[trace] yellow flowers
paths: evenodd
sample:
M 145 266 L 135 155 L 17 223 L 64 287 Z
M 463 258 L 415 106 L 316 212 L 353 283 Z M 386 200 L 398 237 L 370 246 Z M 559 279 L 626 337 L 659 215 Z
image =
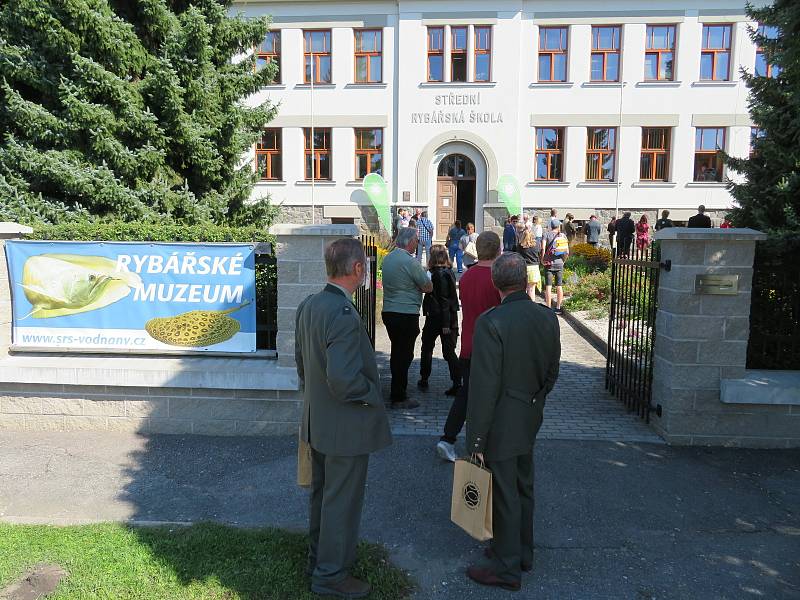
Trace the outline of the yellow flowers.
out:
M 228 315 L 246 306 L 250 302 L 246 302 L 239 306 L 220 311 L 204 310 L 197 310 L 184 313 L 171 317 L 152 318 L 146 323 L 145 328 L 151 337 L 163 343 L 174 346 L 191 347 L 204 347 L 214 345 L 229 340 L 240 330 L 240 322 Z
M 116 262 L 105 257 L 64 254 L 41 254 L 27 259 L 24 265 L 21 286 L 27 299 L 34 307 L 29 316 L 36 318 L 49 318 L 74 314 L 95 310 L 116 302 L 129 294 L 131 289 L 141 285 L 141 279 L 137 274 L 126 272 L 116 272 Z

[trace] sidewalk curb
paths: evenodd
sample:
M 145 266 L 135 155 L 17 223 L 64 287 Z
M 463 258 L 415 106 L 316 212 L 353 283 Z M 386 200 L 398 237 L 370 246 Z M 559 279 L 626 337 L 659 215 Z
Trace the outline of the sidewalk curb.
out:
M 599 352 L 605 357 L 607 356 L 607 343 L 598 335 L 577 318 L 568 311 L 562 307 L 562 317 L 572 326 L 574 330 Z

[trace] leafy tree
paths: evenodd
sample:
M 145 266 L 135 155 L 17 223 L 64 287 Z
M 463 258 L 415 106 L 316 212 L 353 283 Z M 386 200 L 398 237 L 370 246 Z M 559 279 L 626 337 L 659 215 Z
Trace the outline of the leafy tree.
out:
M 250 164 L 242 164 L 242 157 L 276 111 L 269 103 L 251 107 L 243 101 L 276 75 L 273 66 L 256 71 L 254 57 L 234 61 L 263 41 L 270 21 L 228 16 L 231 0 L 4 0 L 0 5 L 0 220 L 60 222 L 89 217 L 144 221 L 239 223 L 268 219 L 273 213 L 266 201 L 247 203 L 255 177 Z
M 756 8 L 748 4 L 747 11 L 750 18 L 762 24 L 776 26 L 779 32 L 778 37 L 772 39 L 754 30 L 750 34 L 755 43 L 764 49 L 766 60 L 780 72 L 776 77 L 758 76 L 743 70 L 743 78 L 750 89 L 749 108 L 759 135 L 754 137 L 750 158 L 735 158 L 725 155 L 725 161 L 730 168 L 744 175 L 746 179 L 741 183 L 729 182 L 729 188 L 738 205 L 732 212 L 732 219 L 735 226 L 752 227 L 774 234 L 800 231 L 800 4 L 795 0 L 775 0 L 773 5 Z

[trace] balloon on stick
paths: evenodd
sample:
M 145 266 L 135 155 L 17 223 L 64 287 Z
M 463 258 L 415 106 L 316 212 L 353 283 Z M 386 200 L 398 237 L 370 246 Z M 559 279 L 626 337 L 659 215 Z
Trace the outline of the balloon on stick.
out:
M 519 215 L 521 212 L 521 193 L 519 183 L 513 175 L 504 175 L 499 177 L 496 188 L 497 189 L 499 198 L 506 208 L 510 215 Z
M 377 213 L 379 220 L 388 233 L 391 231 L 391 219 L 388 186 L 380 175 L 376 173 L 369 173 L 363 180 L 363 188 L 370 200 Z

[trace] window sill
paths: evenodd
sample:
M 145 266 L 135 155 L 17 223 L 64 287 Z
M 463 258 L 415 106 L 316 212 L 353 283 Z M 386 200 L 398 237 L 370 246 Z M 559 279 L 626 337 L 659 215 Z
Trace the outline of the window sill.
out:
M 636 82 L 635 86 L 640 88 L 643 87 L 652 87 L 656 88 L 663 87 L 679 87 L 682 85 L 682 81 L 667 80 L 648 80 L 644 81 Z
M 349 187 L 362 187 L 363 185 L 363 179 L 359 180 L 355 180 L 348 181 L 344 184 Z M 386 185 L 389 186 L 392 184 L 388 181 L 385 181 Z
M 288 85 L 284 84 L 278 83 L 272 83 L 274 84 L 269 84 L 261 87 L 262 90 L 279 90 L 286 89 Z
M 539 81 L 530 83 L 528 87 L 534 89 L 539 88 L 570 88 L 574 86 L 574 82 L 545 81 Z
M 345 89 L 386 89 L 388 86 L 388 84 L 384 82 L 366 83 L 357 83 L 349 83 L 344 86 Z
M 535 180 L 534 181 L 530 181 L 525 184 L 526 187 L 568 187 L 571 185 L 570 182 L 561 181 Z
M 673 188 L 677 186 L 676 182 L 653 181 L 638 181 L 632 183 L 630 187 L 637 188 Z
M 316 84 L 316 82 L 313 86 L 314 89 L 321 88 L 329 89 L 333 89 L 337 87 L 335 83 L 322 83 Z M 296 84 L 293 89 L 311 89 L 313 85 L 304 83 L 302 84 Z
M 621 88 L 625 86 L 625 82 L 597 81 L 589 81 L 581 83 L 581 87 L 588 88 Z
M 497 82 L 422 82 L 418 85 L 421 88 L 492 88 L 496 86 Z
M 619 182 L 611 181 L 584 181 L 576 184 L 577 187 L 582 188 L 613 188 L 617 187 Z
M 737 87 L 739 83 L 738 81 L 726 81 L 704 80 L 692 82 L 691 87 Z
M 726 188 L 727 184 L 724 182 L 715 182 L 690 182 L 684 185 L 689 188 Z
M 256 185 L 280 186 L 285 186 L 289 184 L 286 181 L 282 180 L 260 180 L 256 182 Z
M 326 186 L 331 187 L 336 185 L 336 182 L 332 180 L 314 180 L 313 183 L 314 186 Z M 299 180 L 295 182 L 295 185 L 302 186 L 312 186 L 312 180 Z

